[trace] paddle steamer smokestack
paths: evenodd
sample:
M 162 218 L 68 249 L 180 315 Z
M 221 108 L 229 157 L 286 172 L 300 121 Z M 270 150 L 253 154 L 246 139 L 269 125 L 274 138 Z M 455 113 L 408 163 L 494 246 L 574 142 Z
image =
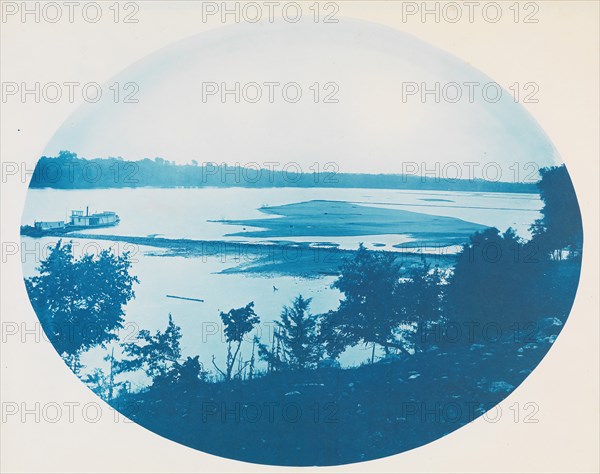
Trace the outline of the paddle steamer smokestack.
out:
M 89 206 L 86 206 L 86 216 L 89 216 Z

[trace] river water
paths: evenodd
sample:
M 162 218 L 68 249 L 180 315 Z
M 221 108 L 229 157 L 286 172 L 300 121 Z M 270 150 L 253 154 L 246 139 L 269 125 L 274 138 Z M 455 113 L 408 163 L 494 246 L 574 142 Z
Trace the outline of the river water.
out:
M 361 189 L 289 188 L 251 189 L 247 188 L 210 188 L 176 189 L 138 188 L 134 189 L 68 190 L 30 190 L 23 214 L 23 224 L 32 224 L 34 220 L 65 220 L 69 210 L 90 208 L 90 212 L 108 210 L 115 211 L 122 217 L 119 226 L 87 232 L 101 234 L 211 240 L 241 240 L 226 235 L 239 231 L 240 227 L 211 221 L 268 217 L 258 210 L 261 206 L 275 206 L 311 200 L 328 200 L 349 201 L 363 205 L 399 209 L 439 216 L 454 217 L 503 230 L 513 226 L 522 237 L 529 238 L 528 226 L 540 216 L 542 204 L 537 194 L 492 193 Z M 179 256 L 160 256 L 161 252 L 149 247 L 128 246 L 122 242 L 101 241 L 93 242 L 75 239 L 76 254 L 110 246 L 117 251 L 133 250 L 133 272 L 141 281 L 135 288 L 136 296 L 126 307 L 126 328 L 119 334 L 122 340 L 130 338 L 138 327 L 153 331 L 166 328 L 169 312 L 182 330 L 182 348 L 185 355 L 198 354 L 208 368 L 213 353 L 220 364 L 224 360 L 225 350 L 221 333 L 219 313 L 254 301 L 256 313 L 262 318 L 258 334 L 268 341 L 272 330 L 272 322 L 279 318 L 282 306 L 299 294 L 312 298 L 312 312 L 319 313 L 335 308 L 341 295 L 329 287 L 336 277 L 303 278 L 290 276 L 266 277 L 254 274 L 219 274 L 233 263 L 217 258 L 194 258 Z M 410 237 L 399 234 L 327 237 L 322 240 L 339 244 L 340 248 L 355 249 L 361 241 L 368 246 L 392 250 L 392 245 L 409 241 Z M 25 277 L 33 274 L 45 245 L 58 240 L 54 238 L 33 239 L 23 236 L 23 249 L 37 249 L 26 256 L 23 267 Z M 370 349 L 357 349 L 344 353 L 339 361 L 346 366 L 360 363 L 370 356 Z M 94 350 L 82 359 L 89 367 L 106 365 L 100 360 L 107 350 Z M 167 294 L 203 299 L 204 303 L 166 298 Z M 251 344 L 247 342 L 242 349 L 244 358 L 248 358 Z M 320 236 L 316 235 L 298 240 L 319 242 Z

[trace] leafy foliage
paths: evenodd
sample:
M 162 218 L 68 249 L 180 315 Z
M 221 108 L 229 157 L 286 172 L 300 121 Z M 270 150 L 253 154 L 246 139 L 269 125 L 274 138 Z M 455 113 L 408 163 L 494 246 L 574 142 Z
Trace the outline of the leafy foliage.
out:
M 524 242 L 511 228 L 502 234 L 497 228 L 491 228 L 472 236 L 469 243 L 465 244 L 459 256 L 448 287 L 448 311 L 454 320 L 481 326 L 492 325 L 505 329 L 520 323 L 529 322 L 538 312 L 539 302 L 534 287 L 543 274 L 545 262 L 538 253 L 537 249 L 533 244 Z
M 273 335 L 274 339 L 274 346 L 269 350 L 265 344 L 259 344 L 259 356 L 268 362 L 270 370 L 290 369 L 297 370 L 315 368 L 322 357 L 324 352 L 318 328 L 318 317 L 308 312 L 312 298 L 305 299 L 300 294 L 293 301 L 291 306 L 284 306 L 281 315 L 281 321 L 275 321 L 276 328 Z
M 154 335 L 144 329 L 139 331 L 135 342 L 121 344 L 125 358 L 117 363 L 117 371 L 122 373 L 142 370 L 152 379 L 154 384 L 161 383 L 178 383 L 182 382 L 191 383 L 195 381 L 202 380 L 207 376 L 199 360 L 199 356 L 191 357 L 182 360 L 180 343 L 181 335 L 181 328 L 175 324 L 170 313 L 168 323 L 164 331 L 157 330 Z
M 348 347 L 361 343 L 376 343 L 386 346 L 391 343 L 392 331 L 399 323 L 395 301 L 399 278 L 398 269 L 395 264 L 395 257 L 388 253 L 368 251 L 361 243 L 354 258 L 343 265 L 340 276 L 332 286 L 345 295 L 337 310 L 329 312 L 323 322 L 323 329 L 327 339 L 326 345 L 328 353 L 335 357 Z
M 42 261 L 38 269 L 39 275 L 24 280 L 30 300 L 44 330 L 59 353 L 74 366 L 78 365 L 79 354 L 96 346 L 104 346 L 118 337 L 113 332 L 123 327 L 124 306 L 135 296 L 132 284 L 140 282 L 137 277 L 130 274 L 131 263 L 127 251 L 122 255 L 115 255 L 109 250 L 103 250 L 96 256 L 87 254 L 77 259 L 73 255 L 71 242 L 63 245 L 61 240 L 51 249 L 47 258 Z
M 140 330 L 136 337 L 137 341 L 122 344 L 123 353 L 128 357 L 119 363 L 119 369 L 122 373 L 143 369 L 150 378 L 154 379 L 161 376 L 165 376 L 174 366 L 178 365 L 181 354 L 180 342 L 181 334 L 180 326 L 175 325 L 171 314 L 169 314 L 168 325 L 164 332 L 157 330 L 153 336 L 148 330 L 144 329 Z
M 432 270 L 431 265 L 426 263 L 422 265 L 414 266 L 410 268 L 398 288 L 398 304 L 406 322 L 413 325 L 415 331 L 411 334 L 415 350 L 425 350 L 426 335 L 433 325 L 439 323 L 444 319 L 445 285 L 446 272 L 436 266 Z
M 541 180 L 538 184 L 540 195 L 544 205 L 541 211 L 543 217 L 535 221 L 530 230 L 534 237 L 533 241 L 541 247 L 544 252 L 552 254 L 553 258 L 558 260 L 562 258 L 562 250 L 568 249 L 572 256 L 580 256 L 583 243 L 583 233 L 581 216 L 574 188 L 565 165 L 540 169 Z
M 227 344 L 227 350 L 226 367 L 224 371 L 216 365 L 214 355 L 213 358 L 213 365 L 222 376 L 228 381 L 232 379 L 233 375 L 233 369 L 239 354 L 244 337 L 252 331 L 255 325 L 260 322 L 260 318 L 256 314 L 254 310 L 254 302 L 250 302 L 244 307 L 232 309 L 226 313 L 221 312 L 220 316 L 223 323 L 223 329 Z M 239 375 L 245 366 L 241 366 L 235 375 Z

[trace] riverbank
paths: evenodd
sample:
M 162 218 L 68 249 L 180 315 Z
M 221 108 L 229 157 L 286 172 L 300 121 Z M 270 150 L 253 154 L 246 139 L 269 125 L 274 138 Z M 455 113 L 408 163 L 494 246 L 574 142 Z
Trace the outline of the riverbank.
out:
M 562 327 L 562 321 L 556 320 L 556 324 L 532 333 L 530 343 L 507 336 L 505 340 L 492 343 L 476 339 L 476 343 L 440 341 L 428 351 L 409 356 L 402 355 L 350 369 L 327 368 L 266 374 L 252 380 L 211 383 L 156 385 L 141 393 L 123 394 L 111 403 L 116 409 L 146 428 L 176 442 L 216 455 L 254 463 L 297 466 L 332 465 L 363 461 L 395 454 L 417 447 L 449 433 L 472 421 L 500 402 L 526 378 L 542 359 Z M 493 411 L 489 419 L 498 417 Z

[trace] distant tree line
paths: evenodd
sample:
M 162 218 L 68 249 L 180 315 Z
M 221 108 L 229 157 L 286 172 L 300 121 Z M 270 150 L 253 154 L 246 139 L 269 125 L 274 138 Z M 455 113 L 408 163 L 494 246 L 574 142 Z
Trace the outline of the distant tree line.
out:
M 281 187 L 309 187 L 433 190 L 495 192 L 536 192 L 535 183 L 506 182 L 477 179 L 449 179 L 443 176 L 421 176 L 410 174 L 365 174 L 341 173 L 333 166 L 318 170 L 300 169 L 296 166 L 284 167 L 285 163 L 266 169 L 257 164 L 240 166 L 207 163 L 199 164 L 195 159 L 189 164 L 179 165 L 159 157 L 134 161 L 128 161 L 121 158 L 106 158 L 84 159 L 69 151 L 61 151 L 57 157 L 41 156 L 34 170 L 30 184 L 30 188 L 89 189 L 150 187 L 237 187 L 258 188 Z

